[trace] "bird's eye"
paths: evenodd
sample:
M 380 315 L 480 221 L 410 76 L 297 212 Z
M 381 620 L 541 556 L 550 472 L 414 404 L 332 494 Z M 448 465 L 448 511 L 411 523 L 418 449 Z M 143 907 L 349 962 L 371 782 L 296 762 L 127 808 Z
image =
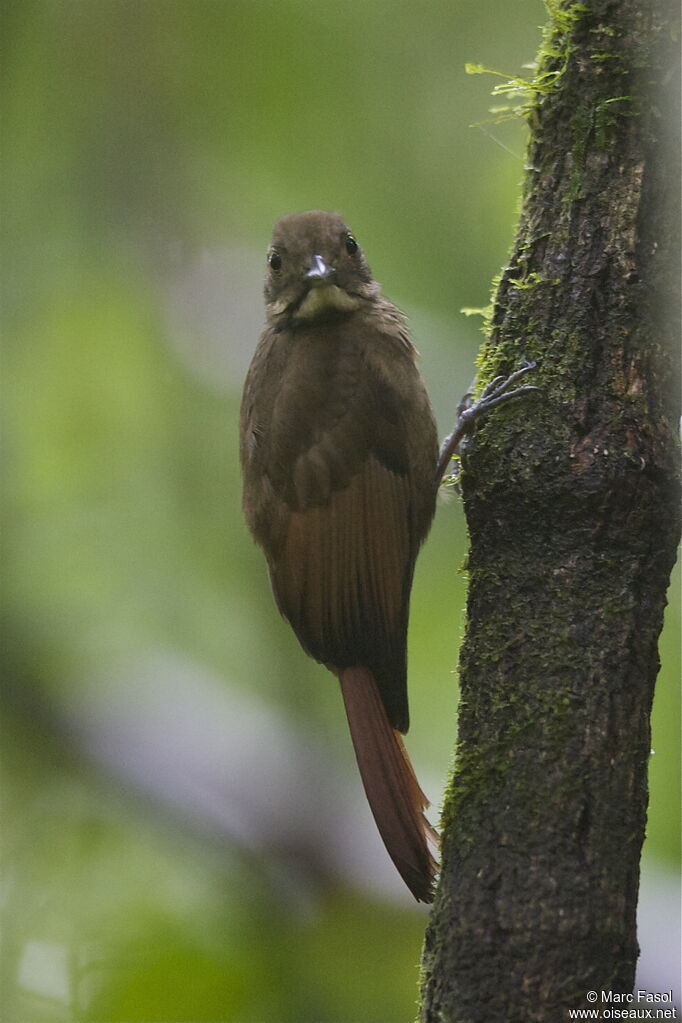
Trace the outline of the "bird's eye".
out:
M 268 263 L 271 269 L 276 272 L 280 270 L 282 265 L 282 259 L 280 254 L 274 249 L 268 256 Z
M 345 243 L 348 254 L 352 256 L 358 251 L 358 244 L 353 236 L 349 234 L 346 238 L 346 242 Z

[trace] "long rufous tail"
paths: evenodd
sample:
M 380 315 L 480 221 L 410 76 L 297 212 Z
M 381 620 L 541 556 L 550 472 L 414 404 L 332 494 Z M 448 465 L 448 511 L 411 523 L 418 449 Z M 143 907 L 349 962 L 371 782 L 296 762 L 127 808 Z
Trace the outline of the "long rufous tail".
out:
M 433 898 L 433 884 L 437 866 L 427 844 L 427 839 L 437 845 L 438 835 L 423 814 L 429 804 L 418 783 L 400 734 L 390 726 L 375 679 L 367 668 L 346 668 L 339 673 L 341 688 L 353 743 L 366 795 L 384 844 L 398 871 L 417 901 L 431 902 Z

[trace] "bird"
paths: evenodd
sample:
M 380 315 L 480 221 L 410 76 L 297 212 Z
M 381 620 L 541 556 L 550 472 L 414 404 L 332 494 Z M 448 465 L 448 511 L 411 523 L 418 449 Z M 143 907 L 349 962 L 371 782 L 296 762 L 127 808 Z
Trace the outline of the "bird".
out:
M 433 901 L 438 835 L 424 814 L 430 805 L 418 782 L 402 738 L 409 728 L 407 685 L 407 635 L 410 594 L 417 555 L 431 527 L 440 483 L 450 467 L 449 482 L 455 483 L 463 443 L 492 408 L 539 388 L 532 385 L 513 386 L 537 364 L 530 360 L 509 375 L 494 376 L 474 401 L 474 384 L 459 405 L 455 427 L 439 447 L 434 416 L 404 315 L 382 294 L 355 236 L 338 213 L 315 210 L 282 216 L 274 226 L 264 286 L 266 322 L 246 376 L 240 410 L 240 458 L 243 481 L 243 510 L 252 535 L 265 554 L 276 604 L 306 652 L 338 677 L 353 745 L 367 799 L 388 854 L 417 902 Z
M 409 726 L 407 683 L 407 636 L 410 595 L 416 558 L 434 517 L 438 487 L 436 472 L 439 451 L 435 420 L 405 317 L 383 294 L 355 237 L 339 213 L 315 210 L 282 216 L 274 226 L 264 286 L 266 322 L 245 379 L 240 416 L 240 455 L 245 519 L 256 542 L 264 551 L 276 604 L 306 652 L 338 677 L 353 746 L 367 799 L 388 854 L 417 902 L 432 902 L 437 863 L 432 851 L 439 838 L 424 814 L 429 804 L 418 782 L 402 738 Z

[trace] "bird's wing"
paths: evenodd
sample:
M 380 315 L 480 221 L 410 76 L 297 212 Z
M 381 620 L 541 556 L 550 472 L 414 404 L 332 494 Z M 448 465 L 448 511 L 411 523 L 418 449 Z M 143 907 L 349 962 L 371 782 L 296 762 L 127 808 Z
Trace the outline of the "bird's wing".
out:
M 318 660 L 336 669 L 362 665 L 374 672 L 391 724 L 404 732 L 408 724 L 406 688 L 405 643 L 408 598 L 414 559 L 411 548 L 408 515 L 409 491 L 407 478 L 387 469 L 371 453 L 343 489 L 331 491 L 328 502 L 289 512 L 285 535 L 279 554 L 271 569 L 273 586 L 280 610 L 289 621 L 306 650 Z

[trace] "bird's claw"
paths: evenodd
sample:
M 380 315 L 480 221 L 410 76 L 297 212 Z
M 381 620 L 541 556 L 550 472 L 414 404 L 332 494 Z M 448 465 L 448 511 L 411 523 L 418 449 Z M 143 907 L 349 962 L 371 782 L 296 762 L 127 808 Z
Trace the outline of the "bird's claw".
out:
M 479 408 L 483 411 L 494 406 L 502 401 L 515 397 L 516 395 L 540 389 L 533 385 L 525 385 L 510 392 L 509 388 L 518 380 L 530 371 L 536 368 L 537 364 L 534 360 L 522 366 L 507 377 L 497 376 L 485 386 L 480 398 L 472 405 L 471 409 Z
M 479 419 L 483 418 L 490 410 L 505 402 L 530 392 L 540 390 L 537 386 L 525 384 L 510 390 L 513 385 L 527 373 L 535 369 L 538 364 L 532 360 L 508 376 L 497 376 L 487 384 L 476 401 L 470 402 L 472 396 L 469 392 L 464 398 L 458 409 L 458 418 L 453 432 L 444 440 L 440 451 L 437 470 L 437 485 L 440 485 L 450 461 L 458 452 L 463 439 L 471 433 Z M 454 483 L 456 478 L 455 472 L 448 481 Z

